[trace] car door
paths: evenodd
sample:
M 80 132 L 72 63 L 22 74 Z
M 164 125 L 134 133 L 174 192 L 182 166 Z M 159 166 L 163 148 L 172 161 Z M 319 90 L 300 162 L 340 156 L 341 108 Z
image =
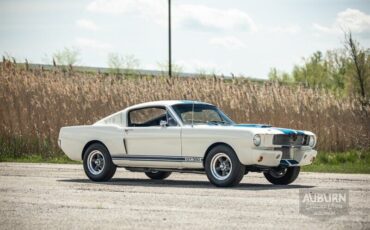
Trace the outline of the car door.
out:
M 148 107 L 130 110 L 127 114 L 127 126 L 124 130 L 124 142 L 126 150 L 126 160 L 129 161 L 131 166 L 169 167 L 177 167 L 181 166 L 181 128 L 177 123 L 170 111 L 161 106 L 157 106 L 153 107 Z

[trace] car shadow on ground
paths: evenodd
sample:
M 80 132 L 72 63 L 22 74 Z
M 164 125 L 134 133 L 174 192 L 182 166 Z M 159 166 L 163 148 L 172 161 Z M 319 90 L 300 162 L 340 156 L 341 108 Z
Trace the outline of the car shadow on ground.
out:
M 172 188 L 178 187 L 179 188 L 199 188 L 216 189 L 220 189 L 220 188 L 213 186 L 210 182 L 206 181 L 201 181 L 179 180 L 157 180 L 143 179 L 121 178 L 114 178 L 107 182 L 95 182 L 88 179 L 67 179 L 57 180 L 60 182 L 79 183 L 108 185 L 123 186 L 162 187 L 161 188 L 167 187 Z M 243 190 L 267 190 L 290 189 L 295 189 L 312 188 L 315 186 L 293 184 L 289 185 L 279 185 L 265 184 L 245 183 L 241 183 L 237 186 L 226 189 Z

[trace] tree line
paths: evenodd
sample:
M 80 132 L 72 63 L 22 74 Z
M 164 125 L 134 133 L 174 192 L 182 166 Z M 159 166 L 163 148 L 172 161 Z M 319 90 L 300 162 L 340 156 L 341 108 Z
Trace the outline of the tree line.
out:
M 268 76 L 270 80 L 279 82 L 285 84 L 293 84 L 295 83 L 302 84 L 308 87 L 316 87 L 328 89 L 334 92 L 338 95 L 348 96 L 349 95 L 359 97 L 363 104 L 370 105 L 370 48 L 364 49 L 353 37 L 352 32 L 346 32 L 344 35 L 344 43 L 342 48 L 331 50 L 325 52 L 317 51 L 307 58 L 303 59 L 304 63 L 299 65 L 295 65 L 291 73 L 281 72 L 274 68 L 271 69 Z

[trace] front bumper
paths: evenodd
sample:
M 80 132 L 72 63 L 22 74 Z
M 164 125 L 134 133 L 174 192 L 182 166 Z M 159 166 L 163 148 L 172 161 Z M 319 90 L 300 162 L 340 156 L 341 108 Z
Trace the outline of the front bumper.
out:
M 252 164 L 255 165 L 274 167 L 281 165 L 286 167 L 301 166 L 308 165 L 312 163 L 316 157 L 317 151 L 313 149 L 307 147 L 303 147 L 297 148 L 291 147 L 289 148 L 284 148 L 262 149 L 257 149 L 257 148 L 253 150 L 253 160 Z

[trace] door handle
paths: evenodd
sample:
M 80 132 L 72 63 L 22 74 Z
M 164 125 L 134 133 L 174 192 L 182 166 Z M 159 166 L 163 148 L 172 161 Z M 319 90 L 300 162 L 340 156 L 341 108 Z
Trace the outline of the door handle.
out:
M 124 129 L 124 130 L 127 134 L 129 131 L 133 131 L 135 129 Z

